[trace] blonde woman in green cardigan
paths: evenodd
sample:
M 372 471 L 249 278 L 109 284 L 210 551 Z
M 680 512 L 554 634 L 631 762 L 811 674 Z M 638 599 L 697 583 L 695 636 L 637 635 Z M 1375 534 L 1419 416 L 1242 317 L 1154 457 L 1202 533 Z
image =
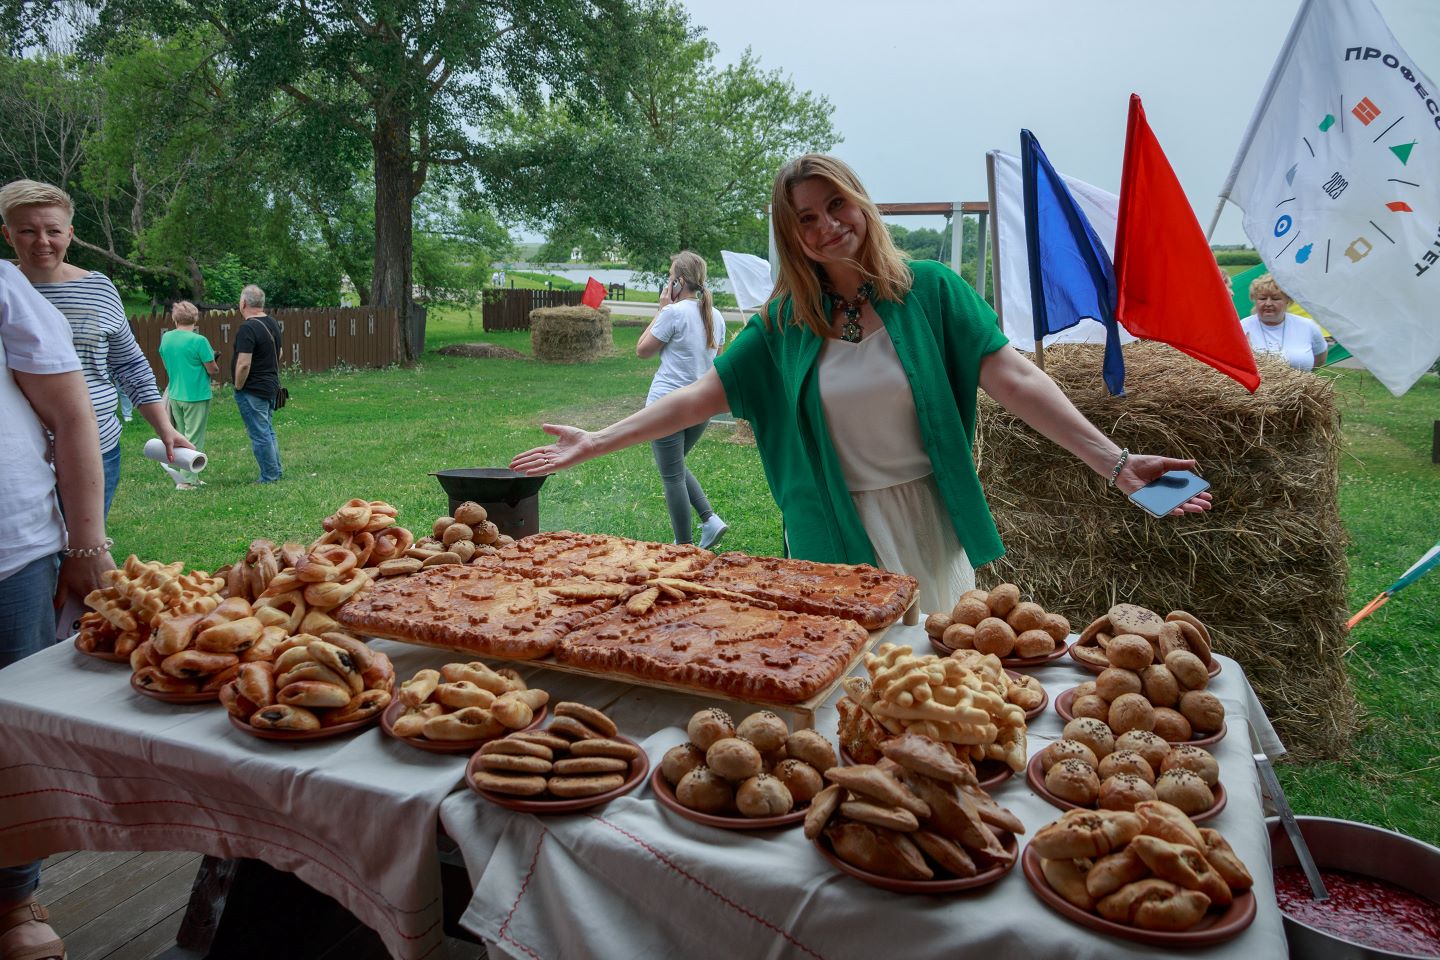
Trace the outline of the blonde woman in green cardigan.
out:
M 1009 346 L 988 305 L 953 270 L 933 261 L 910 262 L 895 248 L 876 208 L 853 171 L 836 157 L 811 154 L 788 162 L 776 176 L 771 204 L 781 271 L 763 317 L 753 317 L 705 377 L 609 427 L 594 432 L 562 425 L 542 425 L 557 441 L 516 456 L 511 468 L 534 475 L 555 472 L 609 452 L 659 437 L 726 411 L 751 423 L 771 490 L 782 512 L 791 555 L 815 561 L 874 564 L 917 577 L 926 609 L 947 610 L 974 582 L 974 567 L 999 558 L 1004 550 L 982 493 L 972 454 L 978 388 L 1128 494 L 1169 470 L 1194 469 L 1195 461 L 1128 453 L 1085 419 L 1044 372 Z M 1208 511 L 1211 496 L 1203 492 L 1174 513 Z

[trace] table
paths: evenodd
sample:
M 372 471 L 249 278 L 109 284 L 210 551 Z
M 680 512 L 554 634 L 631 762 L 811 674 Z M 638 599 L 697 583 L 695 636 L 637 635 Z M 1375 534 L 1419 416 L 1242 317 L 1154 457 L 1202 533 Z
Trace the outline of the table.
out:
M 130 690 L 128 665 L 102 662 L 82 655 L 66 642 L 0 670 L 0 863 L 22 862 L 67 850 L 191 850 L 222 858 L 254 858 L 291 873 L 337 901 L 380 935 L 393 956 L 405 960 L 443 956 L 440 868 L 435 839 L 440 802 L 462 784 L 464 759 L 423 753 L 372 730 L 328 740 L 288 744 L 257 739 L 233 728 L 218 703 L 180 706 L 154 701 Z M 402 676 L 446 660 L 444 653 L 377 640 Z
M 462 851 L 476 891 L 461 923 L 485 940 L 492 956 L 540 958 L 684 956 L 688 958 L 954 956 L 962 945 L 968 955 L 1059 958 L 1152 957 L 1155 949 L 1091 932 L 1056 915 L 1032 894 L 1018 866 L 1000 882 L 982 890 L 941 897 L 906 896 L 877 890 L 832 869 L 796 829 L 739 833 L 698 825 L 661 807 L 646 786 L 587 813 L 543 818 L 506 811 L 464 791 L 451 795 L 441 806 L 441 823 Z M 1206 950 L 1186 951 L 1193 956 L 1282 957 L 1288 952 L 1271 880 L 1259 788 L 1247 730 L 1250 725 L 1270 753 L 1283 751 L 1238 664 L 1222 657 L 1223 670 L 1210 686 L 1226 707 L 1229 733 L 1214 749 L 1230 799 L 1225 810 L 1208 824 L 1222 831 L 1254 874 L 1259 911 L 1253 925 L 1234 941 Z M 544 678 L 553 696 L 603 706 L 626 734 L 642 742 L 653 763 L 685 737 L 683 726 L 692 711 L 708 704 L 703 697 L 675 696 L 594 681 L 581 686 L 557 676 Z M 1021 773 L 992 792 L 1022 819 L 1030 834 L 1062 813 L 1030 791 Z M 1052 696 L 1093 676 L 1065 658 L 1032 671 Z M 1031 754 L 1058 737 L 1063 724 L 1051 708 L 1029 725 Z M 929 652 L 923 628 L 897 625 L 886 639 Z M 833 703 L 818 716 L 817 729 L 833 738 L 836 719 Z

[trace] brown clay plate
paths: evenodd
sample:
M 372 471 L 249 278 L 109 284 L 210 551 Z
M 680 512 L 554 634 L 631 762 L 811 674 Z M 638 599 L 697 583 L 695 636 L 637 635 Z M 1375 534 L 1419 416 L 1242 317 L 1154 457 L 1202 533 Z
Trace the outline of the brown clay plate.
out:
M 1022 669 L 1038 667 L 1054 661 L 1065 655 L 1068 648 L 1066 643 L 1059 643 L 1052 653 L 1039 657 L 1026 658 L 1014 657 L 1004 657 L 1000 659 L 1003 666 L 1010 669 Z M 934 653 L 940 656 L 947 657 L 954 652 L 954 648 L 948 647 L 935 637 L 929 637 Z
M 1069 648 L 1070 656 L 1078 665 L 1090 672 L 1098 674 L 1104 671 L 1108 665 L 1102 665 L 1092 664 L 1081 659 L 1076 654 L 1076 649 L 1082 646 L 1078 641 Z M 1221 671 L 1221 665 L 1219 661 L 1212 657 L 1208 665 L 1208 674 L 1212 678 L 1218 675 Z M 1097 645 L 1092 642 L 1082 645 L 1090 650 L 1098 649 Z M 1007 662 L 1007 666 L 1012 665 Z
M 351 732 L 373 724 L 379 718 L 377 714 L 365 719 L 313 730 L 291 731 L 268 729 L 255 727 L 231 714 L 227 714 L 229 721 L 236 729 L 255 737 L 268 740 L 298 742 L 325 739 Z
M 418 749 L 429 752 L 445 754 L 466 754 L 473 753 L 494 737 L 460 741 L 437 741 L 418 736 L 414 737 L 403 737 L 394 732 L 393 725 L 405 708 L 405 704 L 397 696 L 381 715 L 381 727 L 387 735 Z M 533 730 L 546 720 L 548 713 L 548 703 L 536 713 L 533 722 L 524 729 Z M 507 731 L 499 736 L 505 736 L 511 731 Z
M 1035 707 L 1030 710 L 1026 711 L 1024 715 L 1027 723 L 1042 714 L 1048 706 L 1050 701 L 1048 691 L 1042 687 L 1042 701 Z M 1021 679 L 1022 675 L 1012 669 L 1007 669 L 1006 672 L 1011 678 L 1017 681 Z
M 1239 894 L 1227 908 L 1212 910 L 1194 927 L 1182 932 L 1151 931 L 1116 923 L 1071 904 L 1051 888 L 1043 875 L 1040 857 L 1027 846 L 1021 857 L 1022 872 L 1036 895 L 1050 907 L 1071 921 L 1113 936 L 1163 948 L 1182 948 L 1208 946 L 1229 940 L 1245 930 L 1254 920 L 1257 909 L 1255 896 L 1252 890 Z
M 1052 793 L 1045 785 L 1041 762 L 1041 755 L 1037 752 L 1027 764 L 1026 774 L 1027 780 L 1032 790 L 1051 804 L 1063 810 L 1079 808 L 1080 805 L 1065 800 Z M 1214 802 L 1210 808 L 1197 814 L 1190 815 L 1191 820 L 1197 823 L 1212 819 L 1226 807 L 1227 795 L 1222 783 L 1217 782 L 1213 788 Z
M 499 806 L 520 812 L 540 814 L 556 814 L 574 812 L 600 805 L 631 791 L 645 778 L 650 768 L 649 758 L 641 748 L 639 758 L 632 762 L 630 774 L 621 786 L 607 792 L 588 797 L 572 798 L 550 798 L 543 793 L 540 798 L 511 796 L 483 790 L 475 786 L 472 777 L 476 769 L 479 753 L 474 754 L 467 765 L 465 781 L 470 788 L 482 797 Z M 638 743 L 617 733 L 613 738 L 639 747 Z
M 151 690 L 136 683 L 133 672 L 130 679 L 130 684 L 133 690 L 144 696 L 164 702 L 174 704 L 195 704 L 219 701 L 219 690 L 188 693 L 170 693 Z
M 1015 860 L 987 869 L 967 878 L 946 877 L 919 881 L 898 879 L 869 872 L 850 864 L 834 854 L 827 837 L 822 833 L 812 841 L 821 856 L 837 869 L 873 886 L 898 893 L 939 894 L 955 892 L 987 886 L 999 880 L 1014 867 Z M 1013 835 L 1006 833 L 1002 842 L 1005 849 L 1013 854 L 1018 851 L 1018 843 Z
M 997 760 L 984 760 L 975 765 L 976 776 L 979 786 L 987 792 L 1011 778 L 1014 772 L 1005 762 Z M 849 766 L 860 764 L 841 746 L 839 753 L 839 758 L 842 765 Z
M 804 820 L 809 804 L 782 815 L 756 818 L 741 815 L 723 816 L 704 813 L 687 807 L 680 803 L 671 785 L 665 779 L 660 768 L 656 766 L 650 778 L 651 787 L 658 801 L 664 806 L 683 817 L 705 825 L 734 830 L 755 830 L 791 826 Z
M 88 657 L 99 660 L 110 662 L 128 662 L 130 658 L 126 655 L 122 655 L 109 651 L 88 651 L 79 646 L 79 634 L 77 633 L 74 639 L 75 649 L 80 653 Z
M 1055 702 L 1055 710 L 1066 723 L 1075 718 L 1071 708 L 1075 697 L 1075 688 L 1071 688 L 1057 695 Z M 1206 735 L 1196 735 L 1186 741 L 1180 742 L 1166 741 L 1178 745 L 1188 745 L 1202 747 L 1210 746 L 1217 743 L 1225 737 L 1227 730 L 1227 724 L 1223 722 L 1219 731 Z

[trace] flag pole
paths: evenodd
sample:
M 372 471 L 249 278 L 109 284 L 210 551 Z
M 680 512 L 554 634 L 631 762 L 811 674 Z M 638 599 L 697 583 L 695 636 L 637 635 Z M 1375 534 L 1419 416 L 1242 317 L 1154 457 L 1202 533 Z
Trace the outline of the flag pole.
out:
M 1003 302 L 1001 294 L 1001 278 L 999 240 L 999 217 L 995 181 L 995 165 L 993 153 L 986 151 L 986 174 L 990 215 L 993 221 L 991 235 L 991 279 L 994 292 L 997 321 L 1003 331 Z M 1044 371 L 1043 340 L 1036 340 L 1034 344 L 1036 365 Z
M 1216 208 L 1209 226 L 1206 232 L 1206 240 L 1208 244 L 1212 241 L 1213 234 L 1218 225 L 1218 222 L 1222 214 L 1226 198 L 1222 196 L 1218 200 Z

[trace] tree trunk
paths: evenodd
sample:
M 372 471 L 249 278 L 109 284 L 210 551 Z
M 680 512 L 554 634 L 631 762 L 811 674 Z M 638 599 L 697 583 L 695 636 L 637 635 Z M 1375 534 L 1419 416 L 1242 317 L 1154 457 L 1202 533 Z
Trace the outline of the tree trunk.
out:
M 415 360 L 410 350 L 410 330 L 414 320 L 412 276 L 412 239 L 413 171 L 410 137 L 411 118 L 392 104 L 378 108 L 373 139 L 375 191 L 375 252 L 370 301 L 375 305 L 395 307 L 397 315 L 395 355 L 406 366 Z

